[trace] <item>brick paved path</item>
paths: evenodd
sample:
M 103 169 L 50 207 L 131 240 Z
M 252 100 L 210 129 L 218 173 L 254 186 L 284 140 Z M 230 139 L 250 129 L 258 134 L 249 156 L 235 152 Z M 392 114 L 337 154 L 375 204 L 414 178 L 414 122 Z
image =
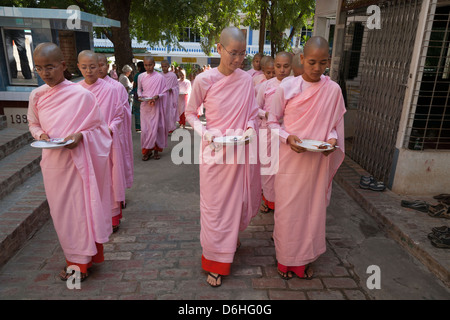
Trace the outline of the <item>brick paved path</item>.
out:
M 240 234 L 242 245 L 235 257 L 231 275 L 224 278 L 221 288 L 212 288 L 206 282 L 206 275 L 201 268 L 201 257 L 199 213 L 198 165 L 173 165 L 170 156 L 170 148 L 164 151 L 160 160 L 140 161 L 139 135 L 134 134 L 135 156 L 135 182 L 133 188 L 127 191 L 128 203 L 120 229 L 105 246 L 105 262 L 92 268 L 91 276 L 81 284 L 81 290 L 70 290 L 57 276 L 63 267 L 64 257 L 51 221 L 46 223 L 7 264 L 0 268 L 0 299 L 142 299 L 163 300 L 180 299 L 203 300 L 217 299 L 223 301 L 232 299 L 259 300 L 313 300 L 420 299 L 446 299 L 449 295 L 447 290 L 427 271 L 399 248 L 395 241 L 386 238 L 375 221 L 366 214 L 336 183 L 333 187 L 333 195 L 327 218 L 327 251 L 314 263 L 315 279 L 308 281 L 294 278 L 288 281 L 283 280 L 277 275 L 274 245 L 271 239 L 273 228 L 273 214 L 257 214 L 246 231 Z M 368 290 L 366 286 L 366 267 L 374 262 L 383 268 L 383 290 Z
M 351 266 L 345 265 L 333 250 L 333 244 L 329 242 L 329 249 L 315 264 L 315 279 L 309 281 L 297 279 L 283 280 L 277 275 L 274 245 L 270 238 L 273 228 L 273 213 L 257 215 L 247 230 L 240 235 L 242 245 L 235 257 L 231 275 L 223 279 L 223 285 L 219 288 L 212 288 L 205 282 L 206 276 L 200 267 L 201 247 L 199 241 L 200 226 L 199 221 L 198 165 L 172 165 L 168 151 L 163 153 L 160 161 L 141 162 L 139 154 L 139 136 L 135 134 L 135 185 L 128 193 L 128 203 L 120 230 L 111 236 L 110 242 L 105 245 L 105 263 L 93 266 L 90 278 L 81 284 L 81 290 L 69 290 L 57 276 L 63 265 L 64 258 L 51 221 L 44 225 L 14 258 L 0 270 L 0 299 L 188 299 L 367 299 L 366 295 L 353 275 Z

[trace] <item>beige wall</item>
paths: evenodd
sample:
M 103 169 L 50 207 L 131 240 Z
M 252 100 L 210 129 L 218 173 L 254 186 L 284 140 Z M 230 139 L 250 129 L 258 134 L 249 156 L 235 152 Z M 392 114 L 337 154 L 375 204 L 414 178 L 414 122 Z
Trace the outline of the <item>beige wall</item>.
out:
M 392 190 L 398 194 L 423 195 L 436 195 L 442 193 L 450 193 L 450 153 L 447 151 L 416 151 L 404 149 L 400 149 Z

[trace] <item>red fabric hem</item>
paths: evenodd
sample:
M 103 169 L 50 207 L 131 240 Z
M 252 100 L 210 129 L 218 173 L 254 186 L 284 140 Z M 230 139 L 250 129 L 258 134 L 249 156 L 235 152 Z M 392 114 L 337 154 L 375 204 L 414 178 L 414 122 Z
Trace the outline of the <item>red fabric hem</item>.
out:
M 230 275 L 231 263 L 224 263 L 211 260 L 207 259 L 202 255 L 202 267 L 205 271 L 215 273 L 222 275 Z
M 180 116 L 179 124 L 181 125 L 185 125 L 186 123 L 185 113 L 182 113 Z
M 142 155 L 144 155 L 151 151 L 156 151 L 161 152 L 164 150 L 160 148 L 156 145 L 155 146 L 155 147 L 151 149 L 148 149 L 142 148 Z
M 120 204 L 120 213 L 117 215 L 112 217 L 112 226 L 118 226 L 120 223 L 121 218 L 122 220 L 122 209 Z
M 67 266 L 75 265 L 75 266 L 79 267 L 81 273 L 87 273 L 87 270 L 91 267 L 93 263 L 100 263 L 104 261 L 104 251 L 103 244 L 95 243 L 96 245 L 97 250 L 97 254 L 93 256 L 91 261 L 89 263 L 83 264 L 71 262 L 66 259 Z
M 263 194 L 262 198 L 266 206 L 270 209 L 274 210 L 275 208 L 275 203 L 273 202 L 268 201 L 264 196 Z
M 286 266 L 282 264 L 278 263 L 278 270 L 284 273 L 293 272 L 299 277 L 303 277 L 306 266 L 305 265 L 301 266 Z

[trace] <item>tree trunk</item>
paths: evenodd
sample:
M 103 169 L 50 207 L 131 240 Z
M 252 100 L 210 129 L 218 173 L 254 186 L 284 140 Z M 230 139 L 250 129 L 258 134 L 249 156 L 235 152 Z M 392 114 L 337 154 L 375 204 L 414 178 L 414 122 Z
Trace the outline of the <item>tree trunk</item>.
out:
M 259 37 L 259 52 L 262 53 L 264 52 L 265 36 L 266 32 L 266 28 L 267 8 L 267 0 L 263 0 L 263 3 L 261 7 L 261 14 L 260 18 L 261 18 L 260 22 Z
M 123 66 L 127 64 L 135 69 L 133 62 L 133 55 L 129 27 L 129 17 L 132 0 L 102 0 L 108 18 L 120 21 L 121 25 L 120 28 L 112 27 L 111 26 L 112 40 L 114 47 L 115 62 L 118 74 L 120 74 Z

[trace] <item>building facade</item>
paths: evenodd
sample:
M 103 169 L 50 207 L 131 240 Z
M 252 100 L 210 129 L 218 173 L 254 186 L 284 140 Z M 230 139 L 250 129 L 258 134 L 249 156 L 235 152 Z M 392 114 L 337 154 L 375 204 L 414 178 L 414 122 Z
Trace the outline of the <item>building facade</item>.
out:
M 336 7 L 333 54 L 330 73 L 332 78 L 341 85 L 347 105 L 346 128 L 347 155 L 378 179 L 385 182 L 392 190 L 400 194 L 438 194 L 450 191 L 450 51 L 450 2 L 443 0 L 418 0 L 376 1 L 345 0 L 336 2 Z

